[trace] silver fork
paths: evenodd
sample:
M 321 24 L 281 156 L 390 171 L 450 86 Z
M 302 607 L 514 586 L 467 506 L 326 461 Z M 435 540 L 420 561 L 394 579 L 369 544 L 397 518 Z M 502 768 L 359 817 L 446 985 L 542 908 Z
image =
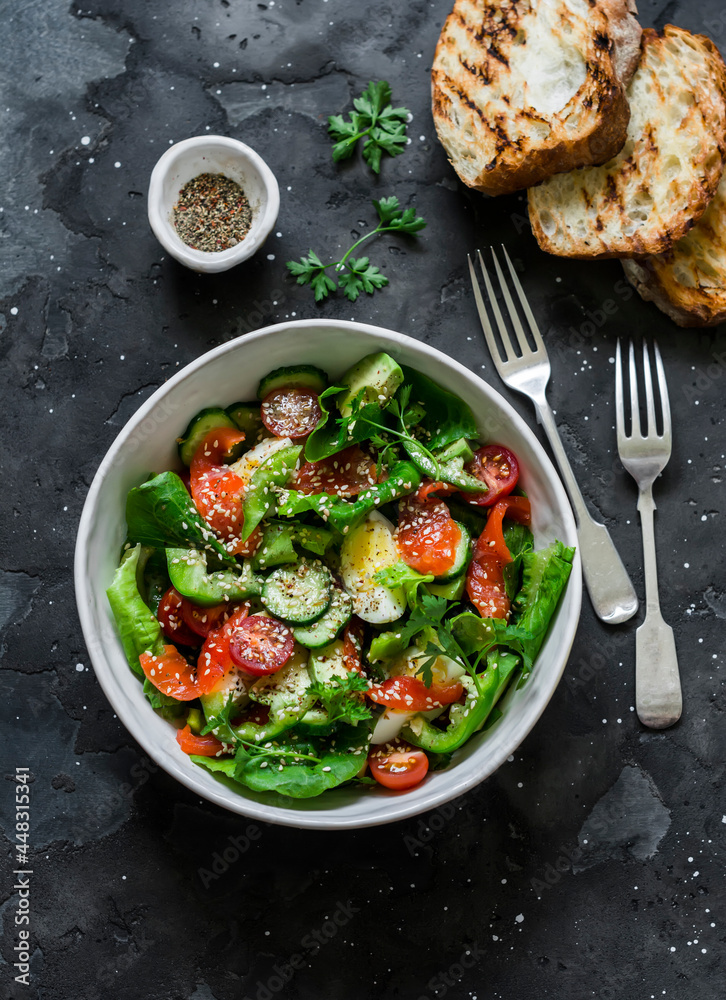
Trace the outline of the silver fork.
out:
M 653 482 L 666 466 L 671 454 L 671 420 L 667 387 L 662 360 L 656 343 L 654 349 L 664 432 L 657 434 L 655 405 L 650 360 L 647 344 L 643 343 L 643 362 L 647 417 L 647 434 L 641 434 L 637 377 L 633 342 L 629 346 L 629 373 L 631 416 L 631 434 L 626 434 L 620 340 L 616 354 L 616 410 L 618 451 L 623 465 L 639 486 L 638 509 L 642 525 L 646 595 L 646 617 L 636 633 L 636 711 L 642 723 L 654 729 L 668 728 L 679 719 L 682 711 L 682 697 L 676 649 L 672 630 L 662 617 L 659 602 L 654 527 L 655 504 L 652 490 Z
M 619 624 L 631 618 L 638 609 L 638 600 L 630 579 L 605 525 L 595 521 L 588 511 L 559 436 L 554 416 L 546 398 L 545 389 L 550 377 L 550 363 L 543 340 L 516 273 L 504 246 L 502 248 L 512 281 L 535 344 L 534 351 L 528 342 L 497 257 L 493 249 L 491 251 L 498 279 L 517 338 L 520 354 L 515 351 L 500 310 L 481 253 L 477 250 L 478 258 L 490 305 L 495 317 L 506 356 L 501 356 L 484 303 L 472 261 L 469 256 L 470 274 L 479 315 L 491 356 L 504 383 L 532 400 L 557 461 L 574 510 L 577 525 L 579 546 L 586 585 L 595 611 L 600 619 L 610 624 Z

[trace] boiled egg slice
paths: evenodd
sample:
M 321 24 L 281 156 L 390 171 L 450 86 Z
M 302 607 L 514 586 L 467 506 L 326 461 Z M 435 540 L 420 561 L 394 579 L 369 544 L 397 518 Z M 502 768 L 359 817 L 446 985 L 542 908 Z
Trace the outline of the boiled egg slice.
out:
M 341 562 L 340 571 L 344 586 L 352 598 L 355 614 L 369 623 L 380 624 L 391 622 L 400 618 L 406 610 L 406 602 L 403 588 L 388 589 L 373 580 L 374 573 L 397 564 L 400 557 L 394 534 L 394 525 L 378 511 L 373 511 L 345 537 L 341 550 Z

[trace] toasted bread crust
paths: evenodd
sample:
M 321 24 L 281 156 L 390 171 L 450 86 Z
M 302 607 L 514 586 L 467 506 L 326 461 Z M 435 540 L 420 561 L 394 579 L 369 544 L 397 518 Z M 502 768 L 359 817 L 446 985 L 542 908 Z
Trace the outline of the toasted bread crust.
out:
M 530 221 L 539 245 L 550 253 L 575 258 L 642 257 L 666 252 L 701 218 L 717 188 L 726 163 L 726 67 L 712 41 L 668 24 L 661 35 L 650 29 L 644 30 L 641 60 L 628 92 L 633 110 L 625 147 L 611 162 L 554 177 L 528 192 Z
M 435 54 L 432 75 L 433 116 L 439 138 L 461 180 L 469 186 L 492 195 L 508 193 L 536 183 L 554 173 L 608 160 L 623 146 L 630 114 L 624 88 L 615 71 L 610 21 L 598 0 L 569 0 L 558 7 L 539 5 L 531 0 L 458 0 L 444 25 Z M 527 87 L 532 66 L 537 71 L 538 46 L 543 46 L 563 80 L 563 94 L 567 94 L 567 73 L 571 71 L 571 94 L 559 108 L 537 110 L 532 103 L 541 103 L 540 86 Z M 612 0 L 625 11 L 627 0 Z M 545 91 L 549 80 L 545 68 L 542 76 Z
M 714 197 L 699 221 L 667 254 L 638 261 L 630 260 L 622 261 L 626 276 L 642 298 L 655 304 L 681 327 L 711 327 L 726 321 L 726 173 Z
M 635 0 L 598 0 L 607 15 L 610 23 L 610 31 L 613 44 L 613 58 L 616 75 L 625 87 L 629 84 L 640 60 L 640 54 L 642 29 L 637 19 L 637 8 Z

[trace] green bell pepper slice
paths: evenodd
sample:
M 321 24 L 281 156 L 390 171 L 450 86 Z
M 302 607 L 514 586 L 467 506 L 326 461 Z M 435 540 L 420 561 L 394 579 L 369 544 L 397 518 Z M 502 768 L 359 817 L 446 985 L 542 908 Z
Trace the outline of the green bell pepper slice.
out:
M 261 582 L 255 575 L 250 561 L 244 560 L 241 570 L 225 570 L 209 572 L 207 566 L 207 553 L 194 549 L 170 548 L 166 550 L 168 572 L 172 584 L 178 592 L 200 606 L 209 607 L 228 601 L 240 601 L 261 594 Z
M 255 570 L 262 570 L 285 564 L 294 563 L 299 559 L 293 543 L 295 538 L 295 529 L 293 525 L 274 523 L 265 527 L 262 540 L 252 560 L 252 564 Z
M 275 488 L 284 487 L 292 474 L 302 450 L 302 445 L 292 445 L 275 452 L 254 471 L 244 494 L 243 507 L 244 523 L 241 537 L 243 541 L 247 540 L 254 529 L 263 519 L 274 514 L 277 508 L 277 499 Z
M 152 549 L 137 545 L 126 550 L 116 571 L 111 585 L 106 592 L 117 626 L 127 660 L 132 670 L 140 677 L 145 677 L 139 662 L 139 654 L 148 651 L 161 656 L 165 650 L 161 625 L 143 600 L 138 583 Z
M 507 651 L 494 650 L 487 656 L 487 669 L 477 676 L 477 681 L 468 675 L 461 678 L 466 694 L 465 703 L 452 705 L 449 711 L 449 724 L 445 730 L 438 729 L 422 715 L 415 716 L 402 730 L 402 738 L 428 752 L 445 754 L 450 753 L 462 746 L 475 732 L 482 728 L 497 702 L 509 684 L 513 675 L 521 663 L 520 657 Z

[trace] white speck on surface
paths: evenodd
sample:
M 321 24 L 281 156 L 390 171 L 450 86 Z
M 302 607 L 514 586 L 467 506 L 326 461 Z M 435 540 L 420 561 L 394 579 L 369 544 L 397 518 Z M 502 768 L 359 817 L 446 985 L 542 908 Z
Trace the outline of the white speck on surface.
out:
M 521 913 L 515 917 L 515 922 L 520 923 L 524 922 L 524 915 Z
M 83 136 L 80 141 L 81 141 L 81 144 L 85 146 L 89 145 L 91 140 L 89 136 Z
M 114 166 L 116 168 L 120 168 L 121 166 L 121 162 L 119 161 L 115 161 Z
M 76 672 L 81 672 L 85 669 L 83 663 L 78 662 L 80 663 L 76 663 L 75 668 Z
M 13 306 L 10 310 L 11 315 L 16 316 L 18 315 L 18 308 Z

